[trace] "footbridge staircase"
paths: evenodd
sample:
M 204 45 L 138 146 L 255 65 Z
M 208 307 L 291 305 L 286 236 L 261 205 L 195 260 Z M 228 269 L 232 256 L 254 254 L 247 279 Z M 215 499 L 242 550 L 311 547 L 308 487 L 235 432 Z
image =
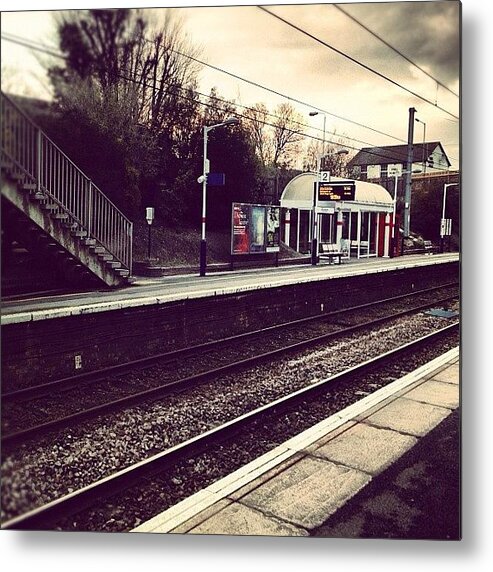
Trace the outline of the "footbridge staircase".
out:
M 132 223 L 103 193 L 28 116 L 10 97 L 1 92 L 1 174 L 2 218 L 15 232 L 15 240 L 28 250 L 51 262 L 46 268 L 56 268 L 71 285 L 88 285 L 112 287 L 120 287 L 128 284 L 132 271 Z

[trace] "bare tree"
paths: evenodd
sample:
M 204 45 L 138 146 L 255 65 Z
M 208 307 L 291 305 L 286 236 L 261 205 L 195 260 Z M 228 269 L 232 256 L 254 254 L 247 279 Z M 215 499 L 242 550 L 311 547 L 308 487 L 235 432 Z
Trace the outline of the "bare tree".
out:
M 301 144 L 304 138 L 303 119 L 301 115 L 294 108 L 290 103 L 284 103 L 277 106 L 274 113 L 275 117 L 274 121 L 273 136 L 273 151 L 272 164 L 278 168 L 281 164 L 286 167 L 293 166 L 297 159 L 301 151 Z
M 272 164 L 273 154 L 273 138 L 269 122 L 270 115 L 266 106 L 262 103 L 258 103 L 252 107 L 247 109 L 244 114 L 247 118 L 245 123 L 250 135 L 251 141 L 256 153 L 260 160 L 263 167 L 265 168 Z

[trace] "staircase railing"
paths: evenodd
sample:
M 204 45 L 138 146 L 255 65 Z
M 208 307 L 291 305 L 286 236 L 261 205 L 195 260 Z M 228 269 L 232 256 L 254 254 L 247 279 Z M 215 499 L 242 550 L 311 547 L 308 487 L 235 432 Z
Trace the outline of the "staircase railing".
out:
M 35 185 L 38 192 L 43 193 L 58 205 L 64 213 L 93 239 L 103 247 L 132 274 L 132 244 L 133 224 L 70 159 L 12 100 L 2 92 L 1 97 L 1 152 L 14 164 L 17 171 L 23 173 Z

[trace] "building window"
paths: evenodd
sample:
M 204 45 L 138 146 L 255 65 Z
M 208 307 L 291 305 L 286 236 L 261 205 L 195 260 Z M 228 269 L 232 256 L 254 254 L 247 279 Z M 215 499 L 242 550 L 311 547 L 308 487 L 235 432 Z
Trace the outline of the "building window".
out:
M 380 177 L 381 169 L 380 165 L 368 165 L 367 168 L 367 179 L 379 179 Z

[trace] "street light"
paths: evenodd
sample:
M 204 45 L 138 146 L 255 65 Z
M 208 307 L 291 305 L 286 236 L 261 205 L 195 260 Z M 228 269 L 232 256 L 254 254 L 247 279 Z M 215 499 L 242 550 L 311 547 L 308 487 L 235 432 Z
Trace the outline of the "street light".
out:
M 319 115 L 323 115 L 323 136 L 322 153 L 317 155 L 317 177 L 314 191 L 312 213 L 312 237 L 311 260 L 312 265 L 317 265 L 317 231 L 316 208 L 316 196 L 321 176 L 321 159 L 325 152 L 326 121 L 326 114 L 318 111 L 312 111 L 308 113 L 311 117 Z
M 440 252 L 443 253 L 444 249 L 445 224 L 445 212 L 446 200 L 447 188 L 451 186 L 457 186 L 459 183 L 444 183 L 444 188 L 442 206 L 442 217 L 440 227 Z M 449 249 L 450 251 L 450 244 Z
M 201 177 L 199 177 L 198 182 L 202 184 L 202 215 L 201 224 L 202 228 L 200 248 L 200 276 L 205 276 L 206 272 L 206 255 L 207 251 L 206 238 L 206 204 L 207 182 L 207 176 L 209 172 L 209 161 L 207 157 L 207 153 L 208 133 L 214 129 L 220 127 L 237 124 L 240 122 L 237 118 L 232 117 L 225 120 L 224 122 L 210 126 L 203 126 L 203 173 Z
M 399 174 L 396 169 L 393 175 L 394 177 L 394 188 L 393 211 L 392 227 L 391 246 L 391 257 L 393 257 L 394 253 L 396 239 L 395 237 L 396 215 L 397 191 L 398 178 L 403 175 L 410 174 L 421 173 L 422 171 L 420 168 L 415 170 L 407 171 L 403 171 Z
M 423 126 L 423 145 L 422 156 L 423 172 L 426 173 L 426 162 L 425 155 L 426 135 L 426 123 L 415 117 L 415 121 L 421 123 Z

